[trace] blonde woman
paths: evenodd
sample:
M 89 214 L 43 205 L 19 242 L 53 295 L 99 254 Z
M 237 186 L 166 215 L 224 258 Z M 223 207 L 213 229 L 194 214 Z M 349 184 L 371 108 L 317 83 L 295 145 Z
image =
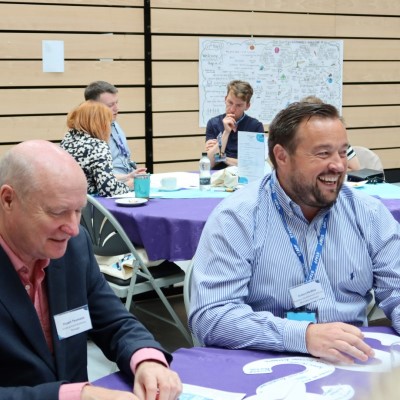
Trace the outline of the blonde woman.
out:
M 88 186 L 87 191 L 90 194 L 95 194 L 105 197 L 126 193 L 133 189 L 133 176 L 127 176 L 125 182 L 118 181 L 113 172 L 112 158 L 109 146 L 107 143 L 110 137 L 111 129 L 112 113 L 110 109 L 102 103 L 90 100 L 84 102 L 70 112 L 67 117 L 67 124 L 68 130 L 61 143 L 61 147 L 71 154 L 80 165 L 86 176 Z

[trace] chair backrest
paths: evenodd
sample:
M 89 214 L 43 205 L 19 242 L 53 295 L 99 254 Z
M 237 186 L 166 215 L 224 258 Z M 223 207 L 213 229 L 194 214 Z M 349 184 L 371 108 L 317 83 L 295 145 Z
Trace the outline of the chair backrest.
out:
M 383 165 L 379 157 L 376 153 L 369 149 L 365 147 L 359 146 L 352 146 L 355 151 L 360 163 L 360 169 L 366 169 L 364 168 L 382 171 L 384 170 Z
M 128 253 L 132 253 L 137 261 L 141 264 L 141 260 L 134 246 L 128 237 L 120 224 L 116 219 L 100 202 L 90 195 L 87 195 L 87 206 L 82 210 L 81 223 L 88 231 L 92 241 L 94 253 L 97 255 L 106 256 L 114 256 Z
M 193 268 L 193 258 L 185 272 L 184 286 L 183 289 L 184 303 L 186 314 L 189 315 L 190 301 L 190 292 L 191 280 Z

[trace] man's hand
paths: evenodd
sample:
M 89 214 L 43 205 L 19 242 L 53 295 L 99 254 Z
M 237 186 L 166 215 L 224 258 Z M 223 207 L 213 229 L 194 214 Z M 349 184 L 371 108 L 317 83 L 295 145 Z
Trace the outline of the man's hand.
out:
M 135 175 L 138 175 L 146 173 L 147 169 L 148 168 L 138 168 L 132 172 L 134 178 Z
M 371 357 L 374 357 L 374 352 L 372 348 L 364 342 L 364 336 L 360 329 L 351 325 L 339 322 L 333 323 L 311 324 L 307 327 L 306 335 L 306 344 L 308 352 L 312 355 L 333 362 L 343 362 L 347 364 L 353 364 L 355 359 L 365 362 Z
M 131 392 L 107 389 L 90 385 L 87 385 L 83 387 L 81 394 L 81 400 L 140 400 L 132 393 Z
M 225 131 L 229 132 L 229 134 L 232 130 L 235 131 L 236 131 L 236 122 L 234 114 L 226 114 L 226 115 L 222 121 L 224 126 Z
M 182 385 L 178 375 L 160 363 L 149 361 L 141 362 L 135 371 L 134 392 L 140 400 L 176 400 L 181 392 L 182 390 Z
M 207 151 L 207 152 L 217 144 L 217 139 L 210 139 L 206 141 L 205 146 L 205 151 Z

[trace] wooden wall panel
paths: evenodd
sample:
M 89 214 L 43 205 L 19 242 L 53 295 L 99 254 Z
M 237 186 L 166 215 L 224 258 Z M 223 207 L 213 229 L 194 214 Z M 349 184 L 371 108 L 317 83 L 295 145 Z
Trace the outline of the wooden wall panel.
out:
M 337 38 L 343 40 L 344 44 L 344 60 L 400 60 L 400 41 L 385 39 L 355 39 Z M 199 50 L 199 36 L 172 36 L 164 35 L 162 36 L 152 36 L 152 56 L 153 60 L 178 60 L 182 61 L 187 60 L 198 60 Z M 303 37 L 297 39 L 306 39 Z
M 400 126 L 400 105 L 396 106 L 381 106 L 357 107 L 343 108 L 343 115 L 348 127 L 352 128 L 357 127 L 389 127 Z
M 13 31 L 51 31 L 98 32 L 104 32 L 106 28 L 108 32 L 122 32 L 126 33 L 143 32 L 143 10 L 139 8 L 113 7 L 84 7 L 86 6 L 73 7 L 60 5 L 36 4 L 23 4 L 25 5 L 0 3 L 0 14 L 2 17 L 2 22 L 1 29 Z
M 170 113 L 154 113 L 153 118 L 153 134 L 155 137 L 164 136 L 174 136 L 197 135 L 204 135 L 205 131 L 205 128 L 199 127 L 199 112 L 172 112 Z
M 347 129 L 348 134 L 350 143 L 354 145 L 362 146 L 374 149 L 382 148 L 382 146 L 390 148 L 400 148 L 400 130 L 399 126 L 394 128 L 379 128 L 357 129 Z
M 146 164 L 145 163 L 146 158 L 145 145 L 145 141 L 144 139 L 140 140 L 141 139 L 135 140 L 129 140 L 128 138 L 128 145 L 132 155 L 133 160 L 142 165 Z
M 50 0 L 54 4 L 61 4 L 66 5 L 64 4 L 77 5 L 97 5 L 120 6 L 143 6 L 143 0 Z M 27 0 L 12 0 L 13 3 L 27 3 Z M 49 0 L 34 0 L 35 3 L 49 3 Z M 0 1 L 0 2 L 4 2 L 4 0 Z
M 156 163 L 154 167 L 154 173 L 159 173 L 174 172 L 179 171 L 190 172 L 197 171 L 199 167 L 197 159 L 196 161 L 183 162 L 167 163 Z
M 259 13 L 218 11 L 218 12 L 190 10 L 175 10 L 153 9 L 151 15 L 153 33 L 160 33 L 195 34 L 204 35 L 211 34 L 222 35 L 239 35 L 246 36 L 257 35 L 280 36 L 314 36 L 317 31 L 320 37 L 335 36 L 336 29 L 335 16 L 327 15 L 295 14 Z
M 8 87 L 53 86 L 74 86 L 81 85 L 86 86 L 96 75 L 96 80 L 112 81 L 116 86 L 129 82 L 134 85 L 144 85 L 144 61 L 64 61 L 64 73 L 43 73 L 42 61 L 16 61 L 0 61 L 0 86 Z
M 144 39 L 143 35 L 135 34 L 135 35 L 99 33 L 100 34 L 84 34 L 66 33 L 62 34 L 54 33 L 20 33 L 0 32 L 0 47 L 1 59 L 42 59 L 42 40 L 60 40 L 64 41 L 64 55 L 66 60 L 79 59 L 92 59 L 96 60 L 103 59 L 143 59 L 144 55 Z
M 328 13 L 335 13 L 335 1 L 315 0 L 306 0 L 293 2 L 289 0 L 245 0 L 247 1 L 239 0 L 220 1 L 210 0 L 192 0 L 189 2 L 186 0 L 151 0 L 152 7 L 169 8 L 176 8 L 185 9 L 185 8 L 209 10 L 225 10 L 230 11 L 234 10 L 241 11 L 262 11 L 287 12 Z
M 39 89 L 30 89 L 0 90 L 0 104 L 3 104 L 0 108 L 0 115 L 19 115 L 48 114 L 68 113 L 72 108 L 81 103 L 84 99 L 83 93 L 85 88 L 49 88 L 43 88 Z M 127 88 L 120 91 L 120 111 L 144 111 L 144 88 Z
M 1 138 L 2 142 L 16 143 L 22 141 L 28 140 L 32 138 L 38 138 L 46 140 L 57 141 L 62 139 L 66 131 L 66 114 L 64 115 L 53 115 L 43 116 L 39 118 L 36 116 L 2 117 L 0 121 L 2 128 L 2 134 Z M 144 137 L 145 128 L 144 125 L 144 113 L 139 114 L 119 114 L 118 120 L 126 135 L 131 138 L 136 137 Z
M 370 38 L 374 37 L 379 38 L 400 38 L 399 20 L 397 18 L 385 17 L 376 17 L 354 16 L 346 16 L 338 15 L 336 18 L 336 36 L 341 37 L 366 37 Z
M 194 9 L 221 10 L 267 11 L 301 13 L 325 13 L 379 15 L 400 15 L 400 3 L 396 0 L 332 0 L 328 1 L 324 0 L 305 0 L 301 1 L 279 0 L 249 0 L 245 1 L 241 0 L 220 1 L 210 0 L 190 0 L 190 8 Z M 152 7 L 169 8 L 189 8 L 188 0 L 152 0 Z
M 381 160 L 383 164 L 384 169 L 396 169 L 400 168 L 400 163 L 399 150 L 397 149 L 380 149 L 378 150 L 373 150 L 377 153 Z
M 157 138 L 153 140 L 153 148 L 154 156 L 157 161 L 168 161 L 183 160 L 200 159 L 202 151 L 204 151 L 204 137 L 196 136 L 191 137 L 169 138 Z
M 198 111 L 198 88 L 154 88 L 152 92 L 153 102 L 153 112 L 164 111 L 191 111 Z
M 367 85 L 344 85 L 343 90 L 343 106 L 356 105 L 367 105 L 390 104 L 400 104 L 400 84 L 371 84 Z
M 361 62 L 353 62 L 349 61 L 344 63 L 343 74 L 343 82 L 398 82 L 399 78 L 400 65 L 400 61 L 381 61 L 377 62 L 371 61 Z

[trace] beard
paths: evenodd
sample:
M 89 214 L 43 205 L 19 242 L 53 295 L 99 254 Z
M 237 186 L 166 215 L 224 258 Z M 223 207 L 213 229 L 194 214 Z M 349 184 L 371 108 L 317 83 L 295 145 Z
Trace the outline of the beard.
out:
M 307 180 L 300 174 L 294 174 L 289 180 L 291 188 L 290 197 L 300 206 L 303 204 L 309 207 L 322 208 L 330 207 L 336 203 L 337 197 L 343 184 L 344 177 L 339 177 L 336 186 L 329 190 L 330 189 L 321 190 L 318 184 L 318 180 L 314 183 L 310 182 L 306 184 Z

